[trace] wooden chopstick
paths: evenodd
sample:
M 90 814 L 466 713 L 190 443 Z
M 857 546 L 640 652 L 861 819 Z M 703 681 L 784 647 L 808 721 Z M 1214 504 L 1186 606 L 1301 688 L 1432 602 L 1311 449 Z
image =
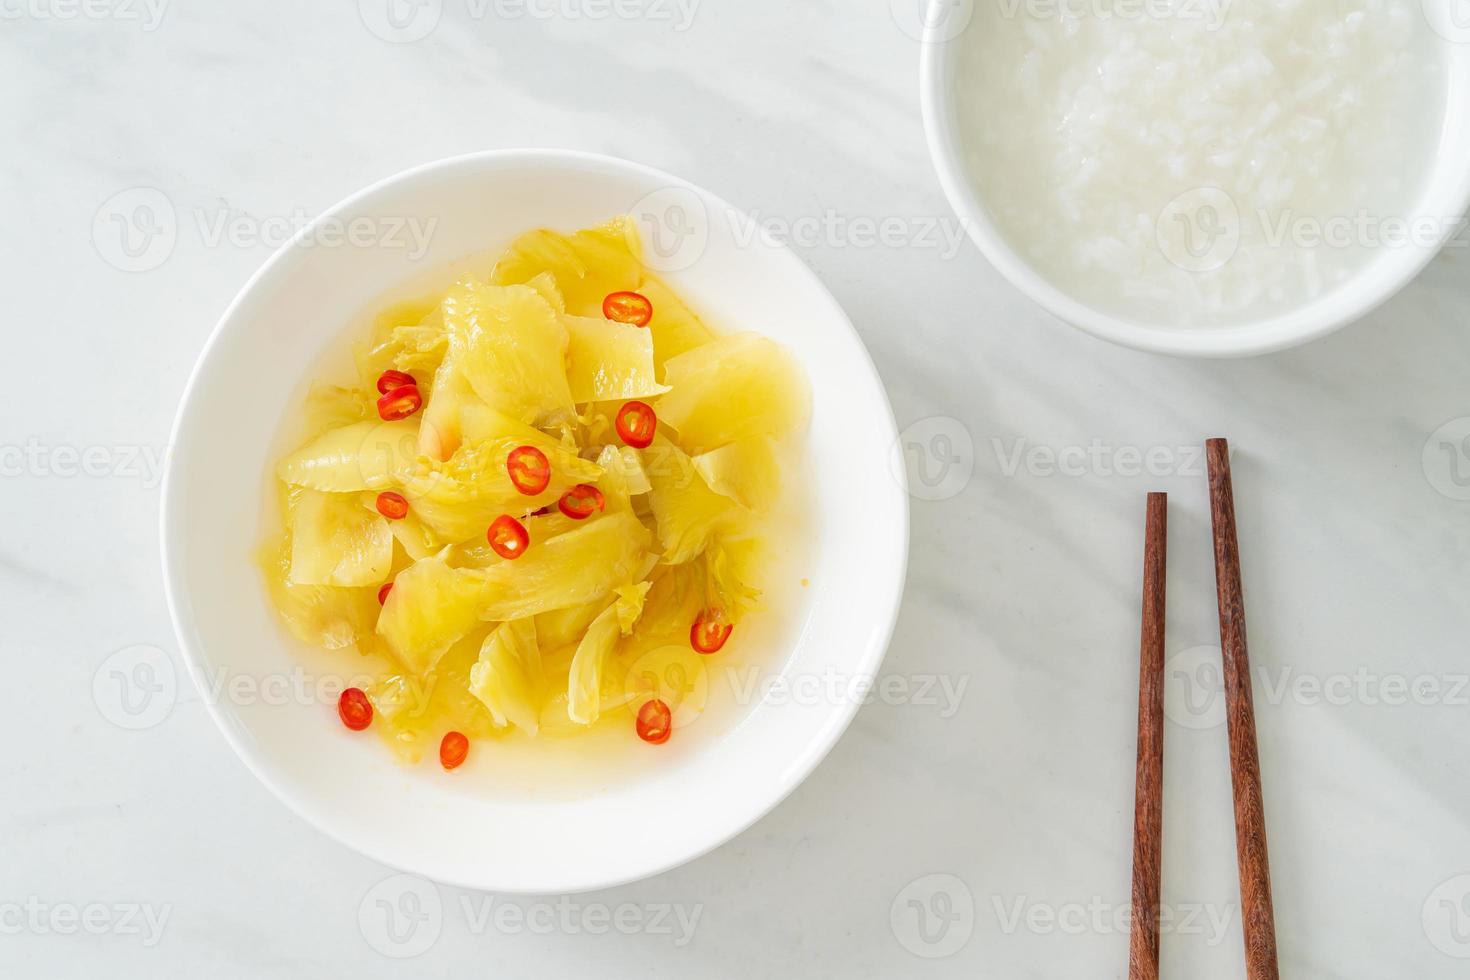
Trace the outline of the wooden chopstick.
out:
M 1150 492 L 1147 501 L 1143 583 L 1133 869 L 1129 980 L 1159 980 L 1159 926 L 1161 870 L 1165 639 L 1167 528 L 1167 494 Z
M 1264 809 L 1261 784 L 1241 578 L 1228 445 L 1225 439 L 1211 439 L 1206 444 L 1212 517 L 1223 668 L 1237 840 L 1237 852 L 1247 973 L 1248 980 L 1278 980 L 1279 976 Z

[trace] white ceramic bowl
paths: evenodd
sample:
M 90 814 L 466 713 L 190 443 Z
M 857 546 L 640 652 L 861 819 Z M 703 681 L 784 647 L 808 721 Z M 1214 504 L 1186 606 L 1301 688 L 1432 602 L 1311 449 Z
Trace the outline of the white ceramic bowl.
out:
M 992 220 L 968 173 L 956 115 L 955 80 L 959 53 L 976 4 L 997 0 L 929 0 L 920 71 L 921 100 L 930 150 L 945 194 L 972 238 L 991 263 L 1018 288 L 1056 316 L 1099 337 L 1139 350 L 1201 357 L 1233 357 L 1265 353 L 1302 344 L 1325 335 L 1371 312 L 1410 282 L 1438 252 L 1444 243 L 1388 249 L 1340 288 L 1286 314 L 1229 327 L 1171 328 L 1132 322 L 1091 306 L 1052 284 L 1011 246 Z M 1455 19 L 1454 5 L 1465 0 L 1421 0 L 1448 52 L 1450 90 L 1439 153 L 1416 214 L 1441 219 L 1464 215 L 1470 203 L 1470 24 Z M 1446 238 L 1457 229 L 1446 227 Z
M 899 607 L 907 556 L 907 493 L 888 465 L 896 428 L 876 371 L 845 315 L 819 281 L 792 252 L 748 232 L 739 213 L 718 198 L 666 174 L 615 159 L 560 151 L 507 151 L 471 155 L 419 167 L 374 185 L 335 207 L 265 263 L 224 314 L 193 372 L 178 413 L 163 496 L 162 547 L 167 594 L 185 660 L 216 721 L 247 766 L 298 814 L 340 841 L 390 866 L 466 887 L 525 893 L 573 892 L 609 886 L 660 872 L 700 855 L 748 827 L 795 788 L 831 748 L 855 714 L 858 698 L 766 697 L 730 726 L 694 724 L 635 779 L 610 778 L 579 793 L 502 792 L 494 772 L 472 767 L 444 774 L 433 759 L 413 768 L 396 762 L 378 738 L 348 732 L 335 719 L 334 706 L 311 697 L 216 694 L 221 678 L 298 678 L 311 656 L 278 626 L 251 556 L 272 523 L 265 478 L 313 371 L 349 325 L 389 288 L 469 256 L 487 254 L 532 227 L 580 228 L 626 212 L 666 226 L 651 260 L 691 302 L 722 327 L 760 330 L 792 349 L 809 374 L 815 406 L 806 451 L 814 484 L 814 545 L 788 614 L 759 632 L 764 656 L 789 678 L 837 674 L 858 683 L 871 680 L 880 665 Z M 387 244 L 391 224 L 411 218 L 436 223 L 425 255 Z M 378 234 L 382 244 L 353 247 L 322 229 L 352 229 L 357 218 L 364 242 Z

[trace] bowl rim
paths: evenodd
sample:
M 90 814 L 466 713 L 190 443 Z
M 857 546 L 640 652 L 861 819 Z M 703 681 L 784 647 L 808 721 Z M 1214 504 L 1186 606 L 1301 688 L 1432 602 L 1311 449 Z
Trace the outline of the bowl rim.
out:
M 399 183 L 422 179 L 437 172 L 484 165 L 517 166 L 579 165 L 691 191 L 723 213 L 756 226 L 750 216 L 711 191 L 660 169 L 606 154 L 556 148 L 522 147 L 469 152 L 414 165 L 368 184 L 322 211 L 265 260 L 233 297 L 210 332 L 188 375 L 170 431 L 168 460 L 161 485 L 159 537 L 165 599 L 182 660 L 215 725 L 246 768 L 295 815 L 327 837 L 391 869 L 454 887 L 527 895 L 576 894 L 611 888 L 654 877 L 704 856 L 748 830 L 783 802 L 824 760 L 850 726 L 861 705 L 848 698 L 832 703 L 828 720 L 811 741 L 792 754 L 801 760 L 776 772 L 769 793 L 734 825 L 732 829 L 630 873 L 541 887 L 502 887 L 411 866 L 369 841 L 346 835 L 276 778 L 267 755 L 257 751 L 235 726 L 227 723 L 222 704 L 209 695 L 206 657 L 193 638 L 194 620 L 183 600 L 186 590 L 181 543 L 185 529 L 172 527 L 178 492 L 174 481 L 178 458 L 175 452 L 204 368 L 250 295 L 324 222 Z M 897 485 L 896 542 L 900 550 L 882 590 L 884 605 L 872 606 L 872 643 L 852 668 L 852 676 L 874 680 L 891 645 L 905 594 L 911 530 L 910 497 L 906 470 L 889 468 Z M 887 430 L 881 434 L 885 445 L 897 444 L 899 434 L 890 399 L 872 356 L 845 310 L 808 264 L 787 245 L 762 234 L 761 244 L 785 256 L 792 275 L 816 290 L 845 330 L 878 393 Z
M 1458 228 L 1452 219 L 1436 245 L 1410 244 L 1367 264 L 1343 285 L 1295 309 L 1260 320 L 1225 327 L 1193 329 L 1141 325 L 1085 303 L 1052 284 L 1013 248 L 990 218 L 965 167 L 953 111 L 954 93 L 950 83 L 959 35 L 944 37 L 943 8 L 953 0 L 929 0 L 924 39 L 920 41 L 919 92 L 927 146 L 941 186 L 952 209 L 986 259 L 1015 287 L 1054 316 L 1094 336 L 1143 352 L 1205 358 L 1231 358 L 1266 354 L 1305 344 L 1334 332 L 1374 311 L 1411 283 L 1455 235 Z M 1470 171 L 1464 171 L 1456 180 L 1427 183 L 1422 210 L 1449 218 L 1462 218 L 1470 209 Z M 1445 118 L 1451 118 L 1455 105 L 1447 101 Z

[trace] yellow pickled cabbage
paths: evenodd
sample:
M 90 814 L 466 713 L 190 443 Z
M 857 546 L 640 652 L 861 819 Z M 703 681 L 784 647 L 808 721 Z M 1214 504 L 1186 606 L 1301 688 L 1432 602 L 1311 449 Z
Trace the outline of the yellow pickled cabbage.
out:
M 529 619 L 504 623 L 491 631 L 482 644 L 477 662 L 469 671 L 469 692 L 487 707 L 496 724 L 501 727 L 515 725 L 531 735 L 536 735 L 539 725 L 538 678 L 540 674 L 540 657 L 534 625 Z
M 803 428 L 809 415 L 809 393 L 799 367 L 785 350 L 767 338 L 750 332 L 724 337 L 670 359 L 665 365 L 664 381 L 672 390 L 656 403 L 660 421 L 677 430 L 680 444 L 689 453 L 700 454 L 748 437 L 785 438 Z
M 392 562 L 393 537 L 386 520 L 376 513 L 365 510 L 356 494 L 331 494 L 306 489 L 296 503 L 291 520 L 291 563 L 288 576 L 289 584 L 356 587 L 378 585 L 386 579 Z
M 450 567 L 442 554 L 416 562 L 397 575 L 377 623 L 376 631 L 406 670 L 420 676 L 431 670 L 450 647 L 480 623 L 478 612 L 484 584 L 483 574 L 476 570 Z
M 449 335 L 450 356 L 474 393 L 489 406 L 526 423 L 571 418 L 575 413 L 566 373 L 568 335 L 559 313 L 539 291 L 523 285 L 499 286 L 468 280 L 454 286 L 444 300 L 442 313 Z
M 610 400 L 649 399 L 669 390 L 656 382 L 653 359 L 654 341 L 652 333 L 647 329 L 602 319 L 566 316 L 562 320 L 570 337 L 567 372 L 573 398 L 579 403 Z
M 783 347 L 754 333 L 719 337 L 647 266 L 632 219 L 623 218 L 570 234 L 541 229 L 516 239 L 486 277 L 463 277 L 442 293 L 391 306 L 374 319 L 370 334 L 356 349 L 356 378 L 313 384 L 300 417 L 300 443 L 275 464 L 283 530 L 262 549 L 260 560 L 271 600 L 293 635 L 328 651 L 356 647 L 375 679 L 366 686 L 380 734 L 404 759 L 419 759 L 452 730 L 474 739 L 572 735 L 593 726 L 624 725 L 650 696 L 669 701 L 676 730 L 703 711 L 709 658 L 690 649 L 690 627 L 712 611 L 732 624 L 759 608 L 766 551 L 762 520 L 781 499 L 783 463 L 811 410 L 805 380 Z M 416 415 L 387 423 L 377 416 L 378 384 L 386 370 L 410 374 L 424 401 Z M 627 400 L 646 401 L 658 414 L 658 437 L 645 450 L 624 445 L 614 421 Z M 541 451 L 551 472 L 545 489 L 527 494 L 510 478 L 507 459 L 524 446 Z M 646 328 L 605 319 L 603 300 L 621 290 L 640 292 L 654 308 Z M 485 533 L 501 516 L 520 521 L 529 542 L 506 558 Z M 582 483 L 597 488 L 600 506 L 563 512 L 558 501 Z M 403 496 L 408 513 L 390 520 L 376 506 L 384 490 Z
M 664 560 L 671 564 L 680 564 L 691 560 L 704 550 L 712 536 L 740 520 L 743 511 L 733 501 L 711 490 L 685 453 L 667 440 L 657 438 L 654 444 L 644 451 L 645 467 L 652 487 L 648 499 L 657 523 L 657 530 Z
M 458 731 L 473 739 L 492 736 L 498 728 L 486 706 L 470 692 L 470 675 L 484 639 L 483 629 L 470 634 L 453 645 L 428 674 L 389 673 L 365 689 L 381 722 L 380 733 L 401 757 L 411 762 L 418 760 L 426 749 L 435 750 L 445 731 Z
M 584 526 L 539 543 L 534 542 L 522 557 L 484 568 L 485 584 L 479 615 L 490 622 L 518 619 L 588 603 L 610 594 L 615 587 L 630 580 L 641 565 L 651 542 L 649 532 L 634 515 L 622 512 L 588 520 Z
M 691 458 L 692 465 L 712 490 L 755 512 L 764 512 L 774 505 L 780 493 L 780 467 L 773 441 L 765 437 L 748 437 Z

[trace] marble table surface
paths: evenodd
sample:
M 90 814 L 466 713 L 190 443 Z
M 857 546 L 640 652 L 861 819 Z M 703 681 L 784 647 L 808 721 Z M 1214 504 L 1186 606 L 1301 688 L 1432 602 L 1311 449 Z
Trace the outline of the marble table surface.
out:
M 1163 956 L 1166 975 L 1207 980 L 1244 975 L 1201 441 L 1217 434 L 1232 439 L 1284 975 L 1317 978 L 1452 978 L 1470 973 L 1470 582 L 1470 250 L 1463 239 L 1399 297 L 1352 328 L 1300 350 L 1239 362 L 1192 362 L 1134 353 L 1093 340 L 1037 310 L 963 241 L 932 173 L 919 120 L 911 0 L 417 0 L 229 4 L 216 0 L 0 0 L 0 201 L 7 357 L 0 435 L 4 710 L 0 717 L 0 976 L 23 978 L 451 975 L 671 977 L 1123 977 L 1127 946 L 1140 539 L 1145 490 L 1168 490 L 1173 508 Z M 235 291 L 296 223 L 367 183 L 419 162 L 479 149 L 539 145 L 603 151 L 678 172 L 746 208 L 793 244 L 850 313 L 889 389 L 915 477 L 909 586 L 884 674 L 895 679 L 799 791 L 742 836 L 689 866 L 616 891 L 548 899 L 485 895 L 401 880 L 295 819 L 233 756 L 184 673 L 161 591 L 157 537 L 160 473 L 177 398 L 208 333 Z M 118 724 L 117 666 L 143 664 L 174 687 L 149 725 Z

